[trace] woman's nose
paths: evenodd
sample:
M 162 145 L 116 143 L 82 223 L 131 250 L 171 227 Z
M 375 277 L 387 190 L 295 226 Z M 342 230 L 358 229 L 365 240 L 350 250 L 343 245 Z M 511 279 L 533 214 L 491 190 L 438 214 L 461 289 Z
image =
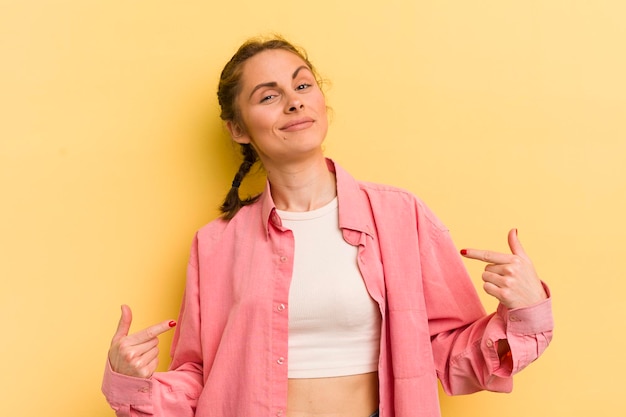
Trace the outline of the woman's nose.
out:
M 303 109 L 304 108 L 304 104 L 302 103 L 298 97 L 291 97 L 287 103 L 286 108 L 288 113 L 291 113 L 296 112 Z

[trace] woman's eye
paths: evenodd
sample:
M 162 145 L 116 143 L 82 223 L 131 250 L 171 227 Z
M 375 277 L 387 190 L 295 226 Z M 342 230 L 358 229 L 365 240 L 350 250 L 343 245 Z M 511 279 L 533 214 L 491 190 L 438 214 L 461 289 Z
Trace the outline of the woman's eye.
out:
M 311 85 L 306 83 L 304 83 L 299 85 L 295 88 L 298 90 L 303 90 L 308 88 L 312 86 Z
M 260 101 L 263 103 L 264 102 L 266 102 L 271 100 L 275 97 L 277 96 L 275 95 L 265 95 L 267 96 L 263 96 Z

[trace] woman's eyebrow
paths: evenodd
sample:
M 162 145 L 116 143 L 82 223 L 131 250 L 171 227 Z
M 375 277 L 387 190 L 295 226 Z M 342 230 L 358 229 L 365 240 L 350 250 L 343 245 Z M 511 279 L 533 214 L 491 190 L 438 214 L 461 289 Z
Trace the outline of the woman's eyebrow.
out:
M 296 69 L 292 75 L 292 79 L 295 79 L 300 71 L 303 69 L 309 70 L 310 72 L 310 68 L 304 64 Z
M 251 92 L 249 96 L 249 98 L 251 98 L 257 90 L 264 87 L 268 87 L 273 88 L 277 87 L 277 83 L 275 82 L 265 82 L 267 83 L 262 83 L 255 86 Z M 309 67 L 305 65 L 302 65 L 296 69 L 292 75 L 292 79 L 295 79 L 301 70 L 305 69 L 310 71 Z
M 249 96 L 249 98 L 253 98 L 252 97 L 257 90 L 264 87 L 268 87 L 273 88 L 277 87 L 277 83 L 275 82 L 269 82 L 265 83 L 261 83 L 254 87 Z

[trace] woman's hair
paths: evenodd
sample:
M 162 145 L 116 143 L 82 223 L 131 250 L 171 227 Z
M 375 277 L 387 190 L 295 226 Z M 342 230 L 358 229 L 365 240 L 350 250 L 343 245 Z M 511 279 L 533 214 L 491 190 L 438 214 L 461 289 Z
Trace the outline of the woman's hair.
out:
M 223 69 L 220 78 L 217 95 L 221 111 L 220 116 L 222 120 L 231 122 L 240 129 L 245 129 L 237 103 L 237 98 L 241 90 L 241 81 L 244 65 L 247 60 L 261 52 L 268 50 L 284 50 L 295 54 L 303 60 L 313 73 L 319 85 L 320 81 L 313 66 L 308 59 L 306 52 L 302 49 L 295 46 L 278 35 L 266 40 L 254 38 L 247 41 L 239 47 L 237 51 Z M 231 187 L 220 209 L 222 213 L 222 219 L 231 220 L 243 206 L 254 203 L 260 195 L 246 198 L 242 200 L 239 195 L 239 186 L 252 167 L 259 159 L 258 154 L 251 144 L 240 144 L 243 160 L 235 176 Z

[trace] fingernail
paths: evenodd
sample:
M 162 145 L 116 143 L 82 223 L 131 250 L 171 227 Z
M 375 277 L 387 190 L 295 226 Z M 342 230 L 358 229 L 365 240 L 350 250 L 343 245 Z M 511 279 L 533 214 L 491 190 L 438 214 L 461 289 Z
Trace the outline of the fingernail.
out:
M 461 255 L 465 255 L 467 254 L 467 250 L 465 249 L 461 249 L 460 252 Z
M 175 321 L 171 321 L 168 323 L 169 327 L 174 327 L 176 326 L 176 322 Z

